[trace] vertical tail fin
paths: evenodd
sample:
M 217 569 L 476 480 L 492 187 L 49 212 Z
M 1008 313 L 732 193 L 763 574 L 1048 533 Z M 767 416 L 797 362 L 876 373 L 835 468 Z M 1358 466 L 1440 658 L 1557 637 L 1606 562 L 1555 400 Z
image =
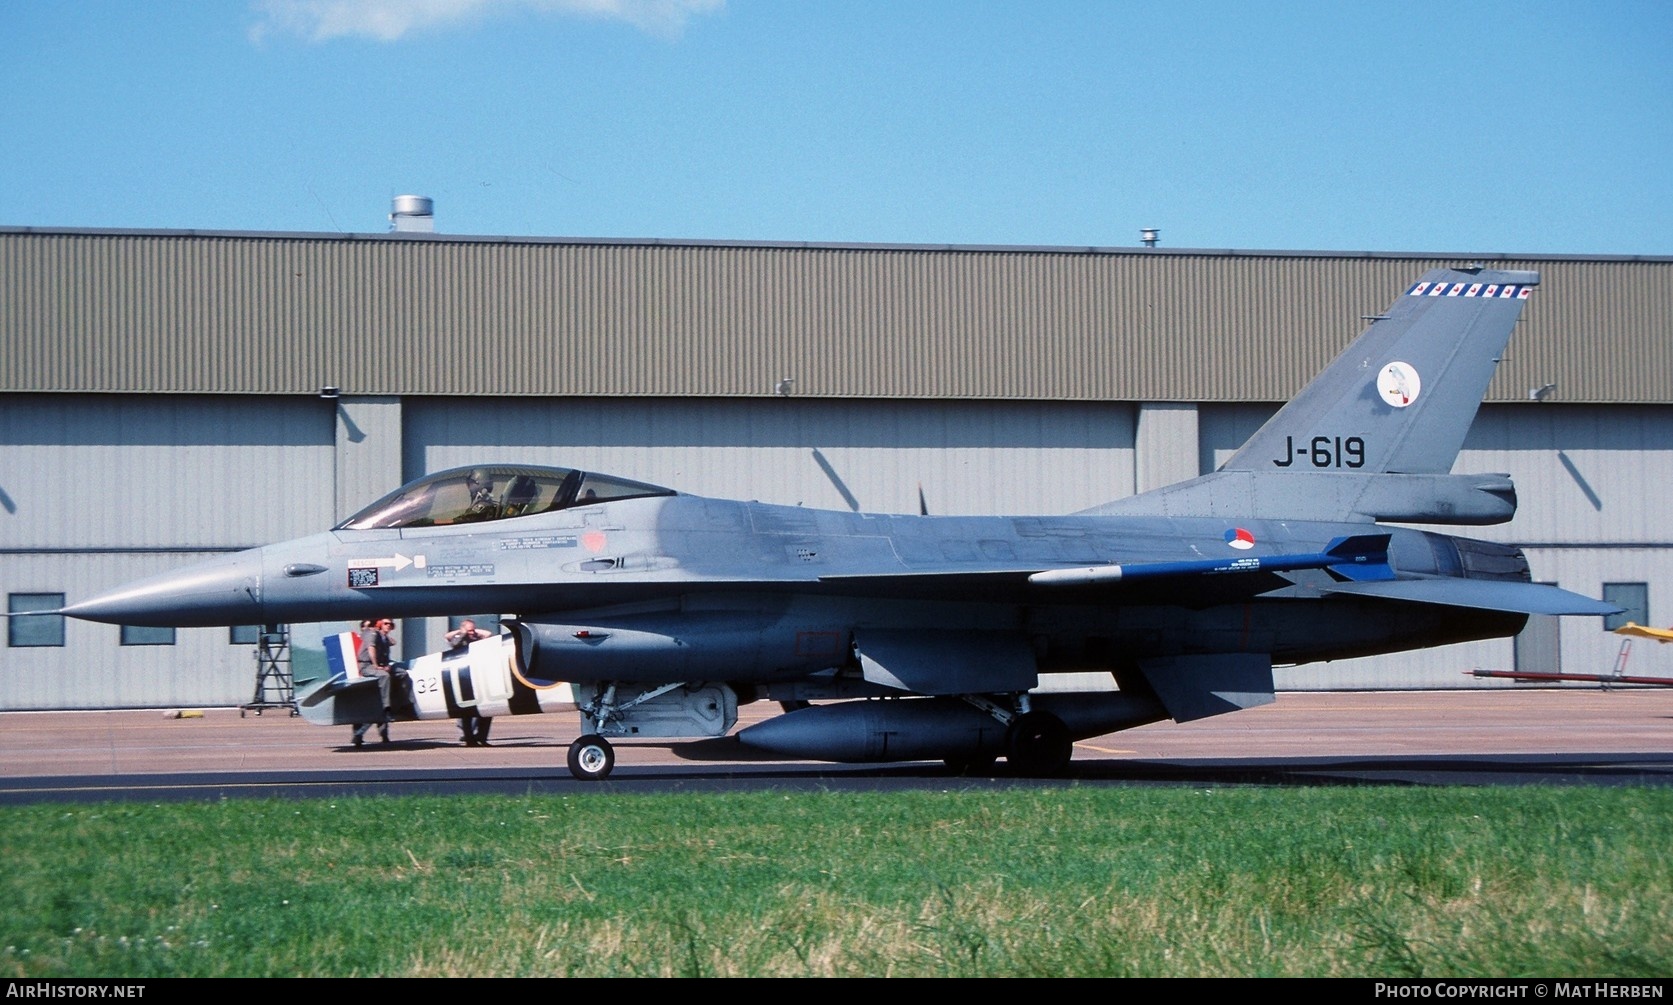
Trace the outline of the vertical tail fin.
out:
M 1362 473 L 1446 474 L 1451 468 L 1528 297 L 1540 278 L 1535 272 L 1440 268 L 1424 275 L 1313 381 L 1268 421 L 1221 469 L 1229 471 L 1331 470 Z
M 1537 272 L 1467 268 L 1432 270 L 1418 281 L 1292 400 L 1280 409 L 1215 473 L 1083 511 L 1092 514 L 1146 514 L 1486 524 L 1507 521 L 1515 511 L 1515 490 L 1506 476 L 1449 474 L 1526 301 L 1539 280 Z

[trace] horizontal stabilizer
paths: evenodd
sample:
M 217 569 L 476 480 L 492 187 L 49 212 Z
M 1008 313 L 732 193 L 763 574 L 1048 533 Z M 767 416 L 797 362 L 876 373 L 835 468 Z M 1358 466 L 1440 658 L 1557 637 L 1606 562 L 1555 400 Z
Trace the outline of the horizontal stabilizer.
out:
M 1516 581 L 1444 578 L 1369 582 L 1347 582 L 1319 587 L 1323 592 L 1518 613 L 1550 615 L 1610 615 L 1620 613 L 1620 607 L 1552 586 Z
M 1326 569 L 1348 580 L 1392 579 L 1393 574 L 1388 565 L 1387 550 L 1391 535 L 1384 533 L 1335 538 L 1320 552 L 1100 566 L 1050 570 L 1034 573 L 1027 578 L 1031 584 L 1049 586 L 1075 586 L 1124 581 L 1265 572 L 1281 572 L 1308 569 Z

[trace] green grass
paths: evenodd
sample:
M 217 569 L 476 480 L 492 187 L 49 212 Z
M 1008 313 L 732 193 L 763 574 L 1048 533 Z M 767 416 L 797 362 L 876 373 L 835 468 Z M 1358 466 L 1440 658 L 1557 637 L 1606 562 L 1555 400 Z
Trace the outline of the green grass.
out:
M 1673 822 L 1673 788 L 1051 788 L 863 795 L 827 792 L 410 798 L 16 807 L 0 811 L 0 974 L 13 977 L 324 976 L 1439 976 L 1662 977 L 1673 972 L 1673 885 L 1666 844 Z

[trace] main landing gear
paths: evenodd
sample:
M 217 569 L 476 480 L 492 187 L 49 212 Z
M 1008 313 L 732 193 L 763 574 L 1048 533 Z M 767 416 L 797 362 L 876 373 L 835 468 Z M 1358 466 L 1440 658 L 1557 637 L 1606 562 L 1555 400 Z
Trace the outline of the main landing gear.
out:
M 1064 720 L 1052 712 L 1031 707 L 1031 696 L 1023 694 L 1010 696 L 962 695 L 962 699 L 1005 725 L 1003 740 L 997 744 L 985 739 L 976 749 L 966 749 L 944 758 L 949 770 L 958 775 L 984 774 L 990 771 L 996 759 L 1002 752 L 1014 774 L 1026 777 L 1052 777 L 1064 774 L 1069 767 L 1073 752 L 1073 738 Z
M 1008 764 L 1016 774 L 1026 777 L 1053 777 L 1063 774 L 1068 768 L 1073 754 L 1073 742 L 1067 726 L 1058 716 L 1046 711 L 1030 711 L 1016 715 L 1006 730 L 1004 750 Z M 986 752 L 957 754 L 944 759 L 952 774 L 962 776 L 976 776 L 991 773 L 997 755 Z
M 572 776 L 581 781 L 600 781 L 606 778 L 613 769 L 615 757 L 612 745 L 602 737 L 595 734 L 587 734 L 576 739 L 569 747 L 567 762 Z
M 1008 729 L 1006 739 L 1007 760 L 1019 774 L 1035 777 L 1058 776 L 1067 770 L 1072 756 L 1073 742 L 1067 726 L 1059 717 L 1047 711 L 1033 710 L 1017 716 Z

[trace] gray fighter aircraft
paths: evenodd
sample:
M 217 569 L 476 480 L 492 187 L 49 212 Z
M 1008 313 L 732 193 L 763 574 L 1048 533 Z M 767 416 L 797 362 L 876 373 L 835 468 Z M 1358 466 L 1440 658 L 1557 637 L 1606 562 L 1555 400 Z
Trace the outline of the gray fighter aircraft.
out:
M 1384 524 L 1486 525 L 1511 519 L 1517 500 L 1508 475 L 1449 472 L 1538 273 L 1470 267 L 1429 271 L 1216 472 L 1067 516 L 979 517 L 868 514 L 705 498 L 598 472 L 494 463 L 433 473 L 402 487 L 323 534 L 234 554 L 125 586 L 66 607 L 64 615 L 119 624 L 188 626 L 316 622 L 507 611 L 505 635 L 411 662 L 392 702 L 395 719 L 578 710 L 584 730 L 567 757 L 575 777 L 602 780 L 615 764 L 611 738 L 722 737 L 734 727 L 740 702 L 778 701 L 787 711 L 738 732 L 741 743 L 787 758 L 856 762 L 938 759 L 958 770 L 986 769 L 1002 756 L 1014 772 L 1043 776 L 1066 770 L 1074 741 L 1165 719 L 1192 720 L 1274 701 L 1273 667 L 1515 635 L 1530 615 L 1605 615 L 1616 607 L 1533 581 L 1524 555 L 1513 546 Z M 311 721 L 344 724 L 378 717 L 376 685 L 354 673 L 351 636 L 327 646 L 332 664 L 294 683 L 299 708 Z M 1037 689 L 1046 674 L 1106 672 L 1113 687 L 1081 694 Z

